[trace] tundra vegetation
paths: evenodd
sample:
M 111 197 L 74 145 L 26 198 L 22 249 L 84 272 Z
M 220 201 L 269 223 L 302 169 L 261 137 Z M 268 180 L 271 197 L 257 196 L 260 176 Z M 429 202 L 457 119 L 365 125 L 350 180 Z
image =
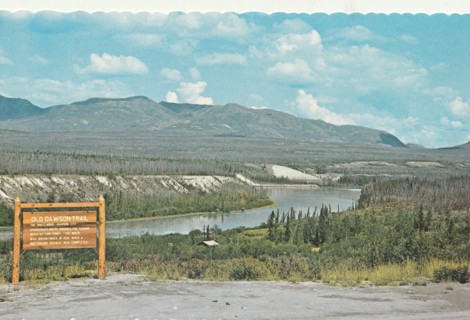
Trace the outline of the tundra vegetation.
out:
M 398 285 L 405 284 L 424 285 L 430 281 L 457 281 L 463 283 L 469 281 L 470 249 L 470 197 L 463 197 L 456 202 L 446 200 L 446 195 L 454 190 L 468 195 L 470 191 L 469 176 L 433 179 L 398 179 L 368 185 L 364 188 L 357 207 L 343 213 L 334 213 L 328 205 L 302 212 L 293 208 L 288 212 L 272 212 L 266 223 L 259 227 L 251 229 L 239 228 L 223 232 L 215 226 L 193 231 L 188 235 L 175 234 L 160 236 L 146 234 L 139 237 L 130 237 L 119 239 L 109 239 L 107 247 L 108 270 L 112 272 L 139 272 L 153 279 L 257 280 L 320 281 L 331 284 L 352 285 Z M 22 279 L 29 281 L 38 281 L 76 277 L 91 276 L 96 273 L 96 253 L 92 250 L 57 250 L 44 253 L 29 251 L 22 256 Z M 0 281 L 10 281 L 11 241 L 2 241 L 0 245 L 1 258 Z M 221 244 L 216 247 L 205 247 L 196 244 L 205 239 L 214 239 Z M 427 198 L 423 198 L 423 190 L 433 195 L 433 201 L 426 205 Z M 403 197 L 402 189 L 406 189 L 406 201 L 396 201 Z M 412 187 L 418 182 L 420 187 Z
M 365 154 L 364 145 L 353 145 L 261 138 L 217 137 L 198 136 L 192 137 L 160 135 L 156 132 L 147 131 L 117 132 L 44 132 L 34 133 L 6 130 L 0 130 L 0 174 L 9 176 L 20 175 L 101 175 L 111 180 L 119 176 L 160 175 L 215 175 L 235 177 L 238 173 L 258 183 L 305 183 L 271 175 L 268 170 L 270 164 L 283 165 L 318 177 L 323 185 L 336 186 L 360 187 L 370 182 L 390 180 L 394 177 L 442 177 L 466 174 L 470 167 L 467 149 L 435 150 L 368 146 Z M 149 217 L 198 211 L 227 211 L 263 205 L 268 203 L 265 195 L 240 185 L 231 185 L 215 194 L 193 192 L 185 196 L 172 193 L 140 194 L 115 189 L 105 191 L 109 206 L 109 219 L 125 219 L 145 216 Z M 59 190 L 44 194 L 39 191 L 32 201 L 79 201 L 83 199 L 71 193 Z M 6 214 L 0 216 L 0 225 L 10 225 L 11 217 Z M 13 205 L 5 199 L 0 199 L 0 203 Z
M 249 178 L 262 182 L 276 181 L 275 177 L 267 172 L 266 166 L 270 164 L 283 165 L 309 173 L 323 174 L 328 173 L 337 173 L 342 175 L 344 184 L 362 185 L 373 180 L 391 176 L 455 175 L 467 173 L 470 167 L 469 150 L 459 148 L 442 150 L 382 147 L 373 145 L 340 144 L 267 138 L 212 137 L 204 136 L 166 136 L 150 131 L 122 132 L 47 132 L 31 133 L 0 130 L 0 174 L 8 175 L 23 174 L 75 174 L 112 176 L 123 175 L 221 175 L 232 176 L 239 172 Z
M 253 181 L 285 183 L 286 179 L 273 177 L 267 170 L 269 164 L 284 165 L 309 174 L 324 175 L 323 184 L 335 186 L 361 186 L 363 191 L 357 207 L 347 212 L 333 213 L 328 205 L 300 213 L 294 208 L 288 212 L 272 212 L 265 225 L 252 229 L 239 228 L 222 232 L 215 226 L 193 231 L 188 235 L 175 234 L 162 236 L 148 235 L 108 240 L 107 250 L 108 270 L 112 272 L 138 272 L 155 279 L 259 280 L 317 281 L 346 285 L 389 284 L 424 284 L 428 281 L 467 281 L 469 277 L 470 245 L 469 149 L 432 150 L 326 143 L 272 139 L 228 137 L 176 137 L 160 136 L 154 132 L 113 133 L 99 132 L 51 132 L 35 133 L 0 131 L 0 174 L 7 175 L 33 174 L 42 175 L 59 174 L 102 175 L 110 178 L 128 175 L 209 175 L 235 176 L 239 172 Z M 109 219 L 125 219 L 143 215 L 151 216 L 198 211 L 228 211 L 235 208 L 257 206 L 268 203 L 265 192 L 246 186 L 227 185 L 216 193 L 156 196 L 113 192 L 107 193 Z M 28 281 L 44 281 L 96 275 L 96 251 L 78 250 L 26 251 L 21 258 L 21 279 Z M 0 241 L 0 282 L 11 281 L 11 240 Z M 11 208 L 0 202 L 0 225 L 12 225 Z M 220 246 L 206 247 L 197 245 L 202 239 L 216 239 Z M 330 180 L 328 174 L 339 174 L 340 180 Z M 67 195 L 50 195 L 56 199 L 67 200 Z

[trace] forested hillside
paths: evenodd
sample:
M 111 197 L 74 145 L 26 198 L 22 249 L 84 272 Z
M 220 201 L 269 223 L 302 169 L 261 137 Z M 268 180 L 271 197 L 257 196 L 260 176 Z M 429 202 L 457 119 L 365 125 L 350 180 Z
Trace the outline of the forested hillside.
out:
M 266 165 L 273 164 L 285 165 L 309 173 L 336 173 L 344 176 L 342 181 L 347 184 L 360 185 L 376 178 L 393 176 L 448 175 L 466 174 L 470 168 L 470 153 L 464 149 L 442 150 L 395 148 L 334 143 L 319 143 L 278 139 L 252 139 L 236 137 L 189 137 L 161 135 L 155 132 L 104 132 L 100 133 L 90 132 L 31 133 L 23 132 L 0 131 L 0 174 L 80 174 L 103 175 L 163 174 L 174 175 L 232 175 L 239 173 L 261 181 L 268 181 L 273 177 L 268 175 L 265 169 Z
M 399 203 L 426 210 L 430 210 L 441 213 L 452 211 L 470 211 L 470 175 L 462 176 L 449 176 L 418 178 L 394 179 L 383 181 L 378 181 L 363 187 L 359 201 L 359 207 L 364 208 L 379 205 L 395 204 Z

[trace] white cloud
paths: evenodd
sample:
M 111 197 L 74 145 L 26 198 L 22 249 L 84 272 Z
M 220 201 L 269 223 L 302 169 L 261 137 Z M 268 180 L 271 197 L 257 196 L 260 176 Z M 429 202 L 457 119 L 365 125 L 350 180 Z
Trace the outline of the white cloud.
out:
M 43 78 L 37 79 L 32 79 L 21 77 L 13 77 L 4 82 L 7 85 L 2 88 L 7 96 L 24 98 L 29 100 L 33 103 L 43 107 L 88 99 L 92 97 L 99 97 L 110 98 L 130 96 L 134 94 L 120 81 L 100 80 L 94 80 L 81 82 L 65 81 L 60 81 L 52 79 Z M 25 95 L 23 88 L 27 87 L 29 92 Z
M 135 34 L 130 34 L 119 37 L 119 39 L 126 43 L 131 42 L 140 46 L 163 46 L 165 42 L 167 36 L 159 34 L 141 33 L 133 33 Z
M 442 124 L 445 126 L 449 126 L 455 128 L 461 128 L 463 127 L 463 123 L 459 121 L 454 120 L 450 120 L 446 117 L 441 117 L 440 122 Z
M 445 86 L 442 86 L 438 87 L 426 88 L 423 92 L 423 93 L 431 96 L 436 101 L 441 101 L 444 99 L 448 101 L 449 100 L 454 96 L 455 96 L 454 90 L 452 88 Z
M 197 63 L 201 65 L 208 65 L 229 64 L 237 64 L 241 65 L 246 64 L 246 59 L 243 55 L 235 53 L 216 53 L 212 54 L 199 57 L 196 60 Z
M 184 82 L 180 83 L 180 87 L 176 90 L 178 94 L 178 96 L 171 95 L 170 98 L 175 98 L 183 102 L 195 104 L 205 104 L 209 105 L 213 104 L 213 99 L 209 97 L 205 97 L 201 95 L 204 91 L 207 85 L 207 83 L 203 81 L 199 81 L 197 82 Z
M 450 102 L 448 106 L 452 113 L 458 116 L 464 117 L 470 115 L 470 100 L 465 102 L 466 101 L 463 101 L 462 97 L 458 96 L 454 100 Z
M 277 51 L 283 56 L 290 54 L 301 52 L 307 52 L 311 54 L 313 49 L 315 51 L 322 48 L 321 39 L 320 34 L 314 30 L 307 33 L 297 34 L 298 33 L 284 35 L 279 37 L 276 42 Z
M 30 61 L 31 61 L 36 64 L 42 65 L 46 65 L 49 64 L 49 60 L 46 58 L 40 55 L 37 55 L 37 54 L 30 57 Z
M 417 117 L 410 116 L 403 118 L 384 113 L 380 114 L 371 112 L 357 113 L 344 113 L 340 114 L 320 105 L 317 99 L 303 90 L 298 90 L 295 102 L 288 103 L 291 107 L 290 111 L 296 115 L 316 119 L 320 119 L 332 124 L 341 125 L 348 124 L 362 126 L 379 130 L 384 130 L 397 136 L 401 141 L 408 142 L 419 143 L 431 147 L 446 146 L 446 129 L 442 128 L 442 124 L 431 125 L 429 124 L 423 125 Z M 453 132 L 457 129 L 461 129 L 459 121 L 454 121 L 442 119 L 442 121 L 452 128 Z
M 250 27 L 245 20 L 238 15 L 232 13 L 228 13 L 223 15 L 221 19 L 217 22 L 214 32 L 216 35 L 226 37 L 228 36 L 236 38 L 244 37 L 250 33 Z
M 449 67 L 450 66 L 446 63 L 437 63 L 439 64 L 432 65 L 430 68 L 431 71 L 438 72 L 444 72 L 448 71 Z
M 178 97 L 176 93 L 174 92 L 170 91 L 168 92 L 167 92 L 166 96 L 165 101 L 172 103 L 178 103 L 179 101 L 178 102 Z
M 353 124 L 379 130 L 383 130 L 397 136 L 402 142 L 409 143 L 417 143 L 429 147 L 445 147 L 449 146 L 449 136 L 455 137 L 460 134 L 461 127 L 459 121 L 454 121 L 442 119 L 437 123 L 427 123 L 421 124 L 418 118 L 409 116 L 405 118 L 397 117 L 389 114 L 367 113 L 350 113 L 342 115 L 349 122 Z M 441 121 L 446 122 L 445 127 Z
M 251 23 L 247 23 L 243 17 L 233 13 L 224 13 L 212 12 L 204 13 L 196 12 L 186 13 L 187 14 L 177 13 L 173 13 L 168 16 L 166 26 L 169 31 L 181 38 L 194 39 L 203 39 L 216 37 L 233 40 L 238 42 L 242 42 L 257 29 L 256 25 Z
M 311 28 L 309 32 L 292 33 L 280 35 L 276 33 L 268 33 L 259 41 L 254 42 L 248 49 L 248 53 L 253 63 L 259 63 L 265 66 L 269 79 L 299 87 L 304 87 L 314 84 L 316 92 L 322 92 L 323 96 L 336 96 L 342 108 L 359 106 L 365 110 L 372 108 L 369 103 L 377 93 L 376 102 L 389 96 L 395 99 L 392 112 L 398 109 L 402 110 L 420 95 L 429 87 L 431 75 L 428 70 L 405 55 L 400 53 L 394 53 L 368 44 L 352 45 L 345 41 L 341 41 L 336 38 L 328 37 L 323 42 L 322 35 Z M 383 42 L 388 40 L 361 25 L 350 28 L 342 29 L 342 36 L 361 41 L 375 40 Z
M 290 62 L 297 59 L 301 59 L 308 60 L 310 64 L 320 67 L 324 66 L 322 55 L 323 46 L 320 34 L 315 30 L 309 28 L 309 32 L 280 34 L 268 34 L 248 47 L 248 53 L 250 57 L 266 60 L 270 62 Z
M 182 75 L 180 71 L 176 69 L 164 68 L 160 71 L 160 76 L 168 80 L 174 81 L 178 81 L 182 79 Z
M 409 126 L 413 127 L 419 125 L 419 119 L 415 117 L 410 116 L 405 119 L 404 118 L 404 123 Z
M 312 71 L 310 67 L 306 61 L 299 59 L 292 62 L 287 62 L 283 63 L 279 62 L 274 65 L 267 70 L 267 75 L 279 81 L 284 82 L 297 84 L 302 83 L 308 83 L 313 81 L 314 79 Z
M 159 12 L 151 12 L 153 13 L 147 12 L 141 12 L 140 15 L 145 17 L 143 20 L 144 20 L 144 24 L 146 24 L 153 27 L 161 27 L 165 22 L 167 18 L 167 15 Z M 140 18 L 140 23 L 142 23 L 142 18 L 141 20 Z
M 410 142 L 417 143 L 419 142 L 428 145 L 430 145 L 436 142 L 435 135 L 436 130 L 434 128 L 430 128 L 421 124 L 418 118 L 410 116 L 403 118 L 398 117 L 388 114 L 379 114 L 367 112 L 365 113 L 351 113 L 344 116 L 350 119 L 357 125 L 379 130 L 383 130 L 397 136 L 402 141 L 406 143 Z
M 328 64 L 328 74 L 333 77 L 336 84 L 341 83 L 353 88 L 362 92 L 367 92 L 379 89 L 393 90 L 394 88 L 399 89 L 414 90 L 420 88 L 424 88 L 428 82 L 428 73 L 426 69 L 417 65 L 411 60 L 382 50 L 368 45 L 363 46 L 339 47 L 335 47 L 324 54 Z
M 405 34 L 400 36 L 400 39 L 406 43 L 411 45 L 418 44 L 419 44 L 419 40 L 414 37 L 413 36 L 408 34 Z
M 264 100 L 262 96 L 258 94 L 250 94 L 249 96 L 250 98 L 258 103 L 260 103 Z M 265 106 L 264 108 L 266 108 Z
M 311 28 L 309 24 L 304 21 L 300 19 L 287 19 L 285 20 L 284 20 L 280 23 L 274 25 L 273 29 L 278 32 L 283 33 L 305 33 L 312 29 Z
M 201 75 L 198 69 L 193 67 L 189 69 L 189 74 L 193 81 L 194 80 L 199 80 L 201 79 Z
M 260 59 L 264 58 L 264 55 L 262 51 L 254 45 L 252 45 L 248 48 L 248 52 L 249 56 L 255 58 Z
M 180 30 L 180 33 L 184 32 L 189 29 L 190 30 L 197 30 L 201 28 L 203 24 L 204 18 L 203 14 L 198 12 L 194 12 L 190 13 L 184 14 L 178 13 L 170 14 L 168 17 L 168 21 L 176 30 Z
M 0 55 L 0 65 L 11 65 L 13 64 L 12 61 L 4 56 Z
M 350 40 L 359 42 L 372 41 L 383 41 L 384 38 L 376 34 L 367 28 L 358 24 L 357 26 L 350 27 L 338 30 L 335 30 L 334 34 L 334 38 L 342 38 Z
M 310 31 L 303 33 L 292 33 L 281 35 L 276 35 L 270 38 L 268 37 L 263 40 L 262 46 L 258 47 L 254 45 L 250 46 L 248 50 L 250 57 L 265 60 L 272 64 L 266 70 L 269 77 L 277 82 L 287 83 L 296 86 L 309 84 L 320 79 L 325 70 L 326 66 L 323 54 L 323 48 L 321 38 L 317 31 L 310 29 Z
M 96 53 L 90 54 L 90 64 L 86 67 L 82 69 L 77 68 L 77 72 L 81 74 L 93 73 L 94 74 L 108 74 L 112 75 L 119 74 L 143 74 L 148 72 L 148 68 L 143 62 L 136 58 L 132 56 L 123 56 L 121 55 L 117 56 L 105 53 L 100 56 Z
M 307 94 L 304 90 L 297 90 L 296 106 L 297 110 L 301 112 L 305 116 L 309 118 L 318 119 L 334 124 L 339 125 L 350 124 L 353 123 L 342 116 L 335 113 L 326 108 L 319 106 L 317 101 L 311 94 Z
M 4 55 L 3 50 L 0 46 L 0 65 L 11 65 L 14 63 Z
M 196 47 L 198 45 L 198 41 L 197 40 L 189 39 L 183 39 L 172 43 L 169 47 L 171 52 L 176 55 L 179 56 L 186 56 L 191 55 L 193 51 Z

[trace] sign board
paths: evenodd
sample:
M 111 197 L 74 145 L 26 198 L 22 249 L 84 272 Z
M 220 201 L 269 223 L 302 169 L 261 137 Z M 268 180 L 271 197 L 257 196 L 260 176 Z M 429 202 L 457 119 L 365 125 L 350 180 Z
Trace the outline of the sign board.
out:
M 98 252 L 98 275 L 99 279 L 105 279 L 106 270 L 105 255 L 106 257 L 105 206 L 105 199 L 101 195 L 97 202 L 63 203 L 22 203 L 19 197 L 15 197 L 14 208 L 13 257 L 12 272 L 12 284 L 18 284 L 20 279 L 20 263 L 21 251 L 30 250 L 65 249 L 80 248 L 96 248 L 98 243 L 97 254 Z M 66 208 L 74 208 L 75 211 L 60 211 Z M 23 238 L 23 245 L 21 245 L 21 234 Z M 44 209 L 46 210 L 36 211 L 39 209 Z M 27 208 L 29 211 L 22 211 Z M 78 211 L 79 207 L 83 211 Z
M 68 211 L 64 212 L 23 212 L 23 250 L 58 249 L 85 248 L 96 248 L 96 211 Z

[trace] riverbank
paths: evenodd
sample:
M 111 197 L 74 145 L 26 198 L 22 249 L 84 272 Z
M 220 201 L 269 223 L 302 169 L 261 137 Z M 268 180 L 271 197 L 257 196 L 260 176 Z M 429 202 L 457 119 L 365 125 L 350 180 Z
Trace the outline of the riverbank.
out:
M 179 233 L 186 234 L 195 229 L 202 229 L 206 225 L 214 226 L 216 225 L 223 230 L 235 228 L 242 226 L 249 227 L 255 227 L 266 222 L 268 217 L 272 210 L 288 211 L 292 207 L 299 211 L 301 210 L 305 213 L 310 209 L 312 213 L 316 207 L 319 208 L 324 204 L 330 204 L 335 211 L 339 208 L 341 210 L 345 210 L 349 207 L 353 206 L 359 195 L 359 190 L 353 190 L 321 187 L 312 189 L 308 188 L 294 188 L 276 188 L 266 189 L 271 204 L 251 209 L 239 210 L 233 210 L 228 213 L 226 212 L 212 213 L 202 212 L 182 214 L 175 214 L 146 218 L 145 217 L 132 219 L 107 221 L 107 233 L 108 237 L 120 237 L 132 235 L 139 235 L 144 233 L 157 234 L 161 235 L 171 233 Z M 0 240 L 5 240 L 12 237 L 12 227 L 7 227 L 0 230 Z
M 367 319 L 406 319 L 421 320 L 444 319 L 465 320 L 470 318 L 470 286 L 453 283 L 430 284 L 426 287 L 414 286 L 353 288 L 335 287 L 309 282 L 298 283 L 272 282 L 217 282 L 195 281 L 150 281 L 139 275 L 128 274 L 110 275 L 105 281 L 91 279 L 70 281 L 40 285 L 0 285 L 0 320 L 21 319 L 121 319 L 126 320 L 165 319 L 284 319 L 340 318 L 348 320 Z
M 376 211 L 372 214 L 362 211 L 353 211 L 348 214 L 334 214 L 329 206 L 322 206 L 318 214 L 291 210 L 277 214 L 273 212 L 262 227 L 250 228 L 241 227 L 225 231 L 216 226 L 195 230 L 186 235 L 175 233 L 159 236 L 148 233 L 122 238 L 108 238 L 106 252 L 108 272 L 140 274 L 154 280 L 183 280 L 190 279 L 220 281 L 234 280 L 239 281 L 288 281 L 292 282 L 319 281 L 330 284 L 357 287 L 373 285 L 416 285 L 425 286 L 433 282 L 453 281 L 467 284 L 470 278 L 468 252 L 468 212 L 448 217 L 438 214 L 427 215 L 425 219 L 417 212 L 388 211 L 384 212 Z M 40 251 L 25 251 L 21 257 L 21 281 L 33 283 L 95 276 L 97 267 L 95 249 L 57 250 L 51 253 Z M 11 241 L 0 242 L 0 283 L 11 282 Z M 198 245 L 204 240 L 214 240 L 220 244 L 217 248 Z M 452 237 L 448 237 L 448 226 L 452 226 Z
M 194 217 L 208 215 L 214 215 L 229 214 L 237 212 L 240 212 L 240 210 L 232 210 L 228 212 L 215 211 L 209 212 L 193 212 L 180 214 L 164 215 L 166 216 L 149 217 L 133 218 L 122 220 L 117 220 L 107 221 L 107 224 L 117 224 L 129 222 L 149 221 L 167 219 L 181 218 Z M 276 207 L 276 202 L 271 201 L 271 203 L 259 207 L 251 208 L 247 209 L 268 209 Z M 0 232 L 2 229 L 0 226 Z

